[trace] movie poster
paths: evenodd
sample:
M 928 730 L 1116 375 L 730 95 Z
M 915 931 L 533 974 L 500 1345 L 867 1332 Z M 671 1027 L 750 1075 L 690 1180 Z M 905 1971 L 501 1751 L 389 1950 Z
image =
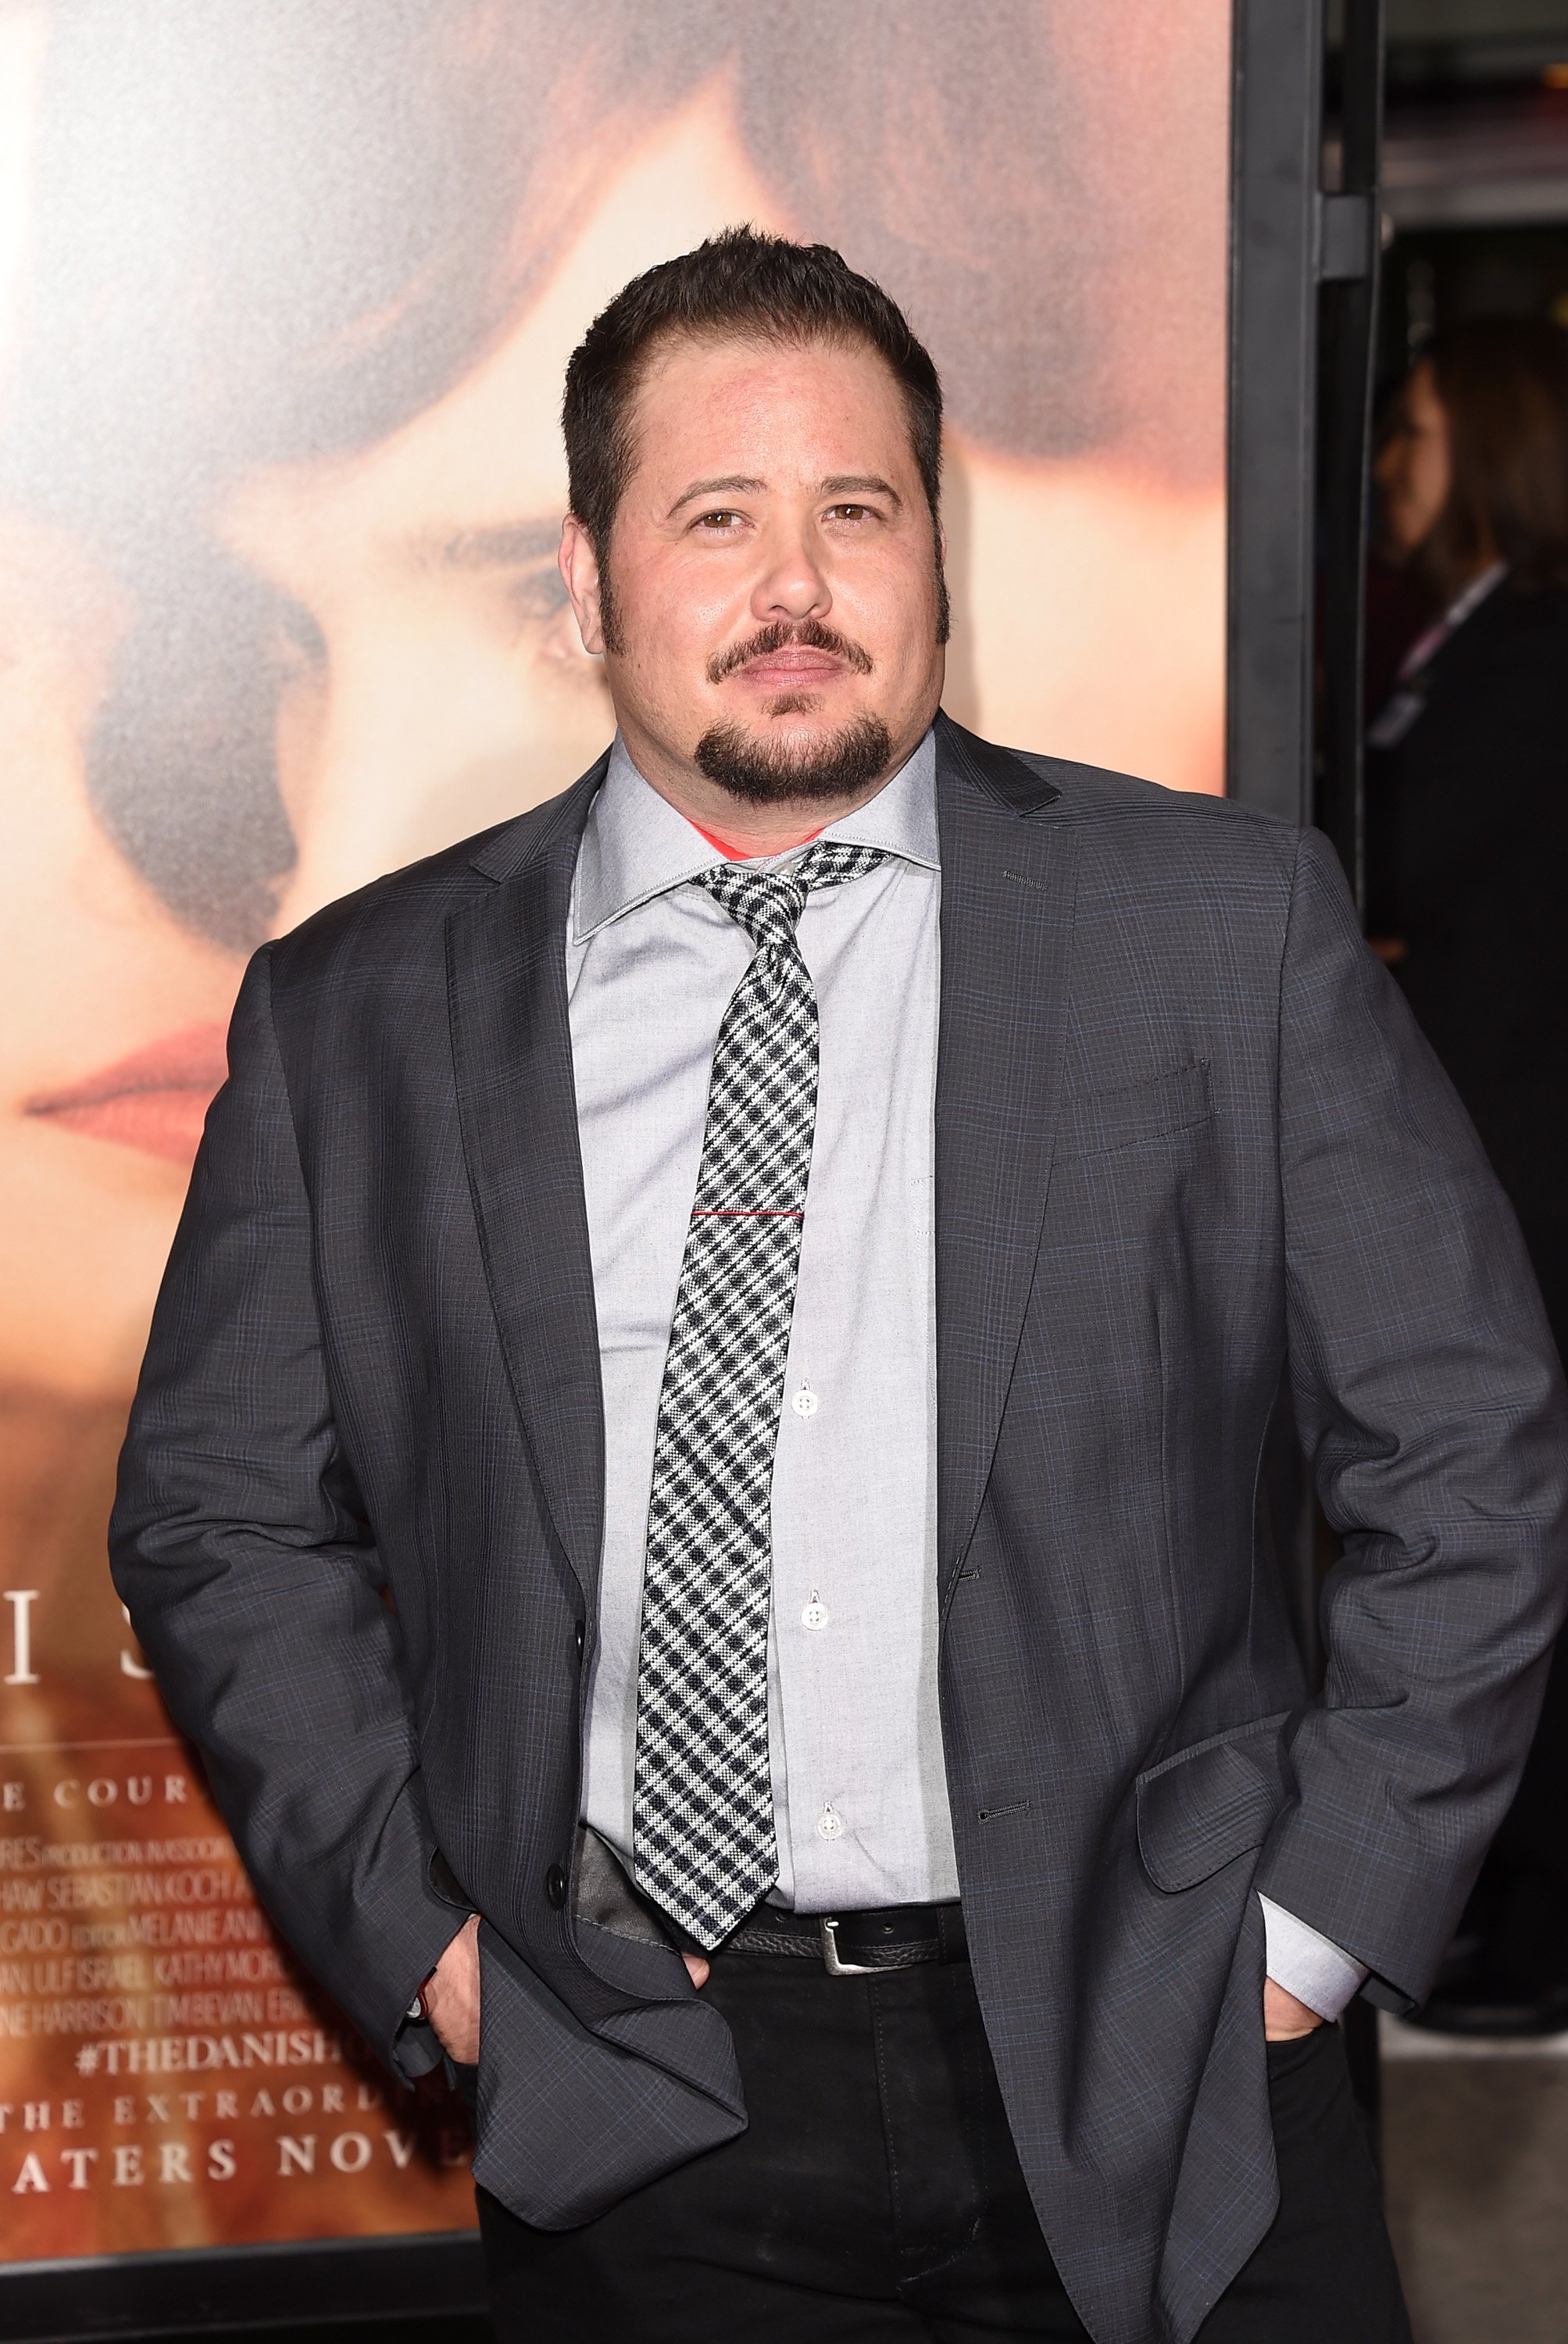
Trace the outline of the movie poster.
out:
M 1225 0 L 0 0 L 0 2258 L 15 2259 L 456 2228 L 472 2221 L 461 2114 L 443 2094 L 398 2091 L 297 1971 L 246 1885 L 191 1751 L 174 1739 L 106 1577 L 104 1538 L 116 1457 L 152 1305 L 248 953 L 329 898 L 561 791 L 610 737 L 603 678 L 578 641 L 553 563 L 565 484 L 557 413 L 565 357 L 599 305 L 632 273 L 741 219 L 835 245 L 904 301 L 939 361 L 949 399 L 946 508 L 956 620 L 947 706 L 989 736 L 1206 791 L 1223 787 L 1229 8 Z

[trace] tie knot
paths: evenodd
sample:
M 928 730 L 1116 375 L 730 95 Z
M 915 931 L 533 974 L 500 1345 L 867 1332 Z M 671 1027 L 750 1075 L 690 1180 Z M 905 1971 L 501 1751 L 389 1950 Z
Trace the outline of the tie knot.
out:
M 858 877 L 885 859 L 884 850 L 846 842 L 819 841 L 796 863 L 784 869 L 758 870 L 743 864 L 725 863 L 695 874 L 695 883 L 704 887 L 750 935 L 760 949 L 770 945 L 793 949 L 797 924 L 809 893 L 817 889 L 839 885 Z

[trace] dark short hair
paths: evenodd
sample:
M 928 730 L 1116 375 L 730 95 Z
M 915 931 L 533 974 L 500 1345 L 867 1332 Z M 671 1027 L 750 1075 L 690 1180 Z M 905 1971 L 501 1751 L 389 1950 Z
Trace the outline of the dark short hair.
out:
M 1503 316 L 1466 320 L 1439 333 L 1422 354 L 1449 426 L 1452 486 L 1445 504 L 1416 556 L 1442 599 L 1450 600 L 1474 573 L 1489 542 L 1509 567 L 1512 584 L 1522 590 L 1568 584 L 1568 332 L 1547 319 Z
M 783 344 L 860 341 L 884 359 L 903 393 L 916 464 L 936 528 L 939 508 L 942 395 L 936 367 L 899 308 L 879 286 L 851 269 L 837 251 L 737 227 L 646 271 L 625 286 L 596 318 L 568 364 L 562 412 L 571 508 L 604 561 L 615 515 L 635 459 L 632 416 L 637 389 L 658 347 L 674 338 L 749 338 Z

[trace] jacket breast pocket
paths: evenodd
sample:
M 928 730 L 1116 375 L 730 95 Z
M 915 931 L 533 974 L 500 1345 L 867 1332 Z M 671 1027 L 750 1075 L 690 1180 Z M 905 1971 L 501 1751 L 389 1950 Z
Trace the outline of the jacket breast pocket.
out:
M 1196 1885 L 1238 1856 L 1260 1847 L 1293 1790 L 1282 1731 L 1291 1713 L 1284 1711 L 1219 1734 L 1177 1753 L 1138 1775 L 1136 1787 L 1138 1840 L 1143 1867 L 1156 1887 L 1171 1894 Z
M 1072 1096 L 1064 1104 L 1055 1152 L 1057 1163 L 1121 1149 L 1208 1121 L 1213 1113 L 1208 1060 L 1194 1060 L 1154 1078 L 1128 1086 Z

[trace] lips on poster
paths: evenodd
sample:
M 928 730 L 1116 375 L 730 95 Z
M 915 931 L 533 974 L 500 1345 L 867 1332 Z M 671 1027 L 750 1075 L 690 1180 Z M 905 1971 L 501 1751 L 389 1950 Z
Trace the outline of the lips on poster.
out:
M 633 0 L 116 0 L 111 8 L 0 0 L 0 2258 L 466 2227 L 472 2219 L 460 2117 L 444 2096 L 399 2093 L 297 1973 L 251 1897 L 190 1752 L 175 1741 L 107 1581 L 103 1535 L 126 1405 L 246 955 L 329 898 L 558 792 L 600 752 L 611 728 L 601 672 L 578 643 L 553 565 L 565 480 L 557 419 L 564 359 L 598 306 L 632 273 L 737 219 L 835 244 L 906 303 L 943 369 L 950 406 L 945 518 L 956 615 L 947 706 L 990 736 L 1203 790 L 1222 786 L 1229 7 L 1225 1 L 885 0 L 755 7 Z

